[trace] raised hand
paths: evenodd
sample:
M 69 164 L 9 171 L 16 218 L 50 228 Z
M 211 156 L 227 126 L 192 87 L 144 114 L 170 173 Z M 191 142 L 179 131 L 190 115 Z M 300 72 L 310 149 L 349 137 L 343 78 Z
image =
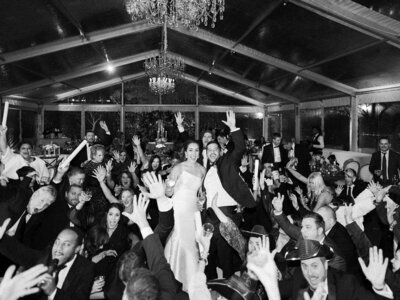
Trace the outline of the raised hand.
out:
M 345 221 L 347 224 L 347 225 L 352 223 L 353 221 L 354 223 L 353 212 L 353 205 L 351 204 L 345 204 L 345 211 L 344 218 L 345 216 Z
M 385 285 L 385 279 L 386 271 L 388 264 L 388 258 L 383 259 L 383 254 L 382 249 L 378 249 L 376 246 L 369 248 L 369 263 L 368 268 L 363 259 L 359 257 L 358 259 L 361 266 L 363 272 L 366 277 L 371 283 L 374 288 L 378 290 L 382 290 Z
M 290 192 L 289 196 L 290 201 L 291 199 L 292 205 L 297 211 L 299 208 L 299 206 L 297 198 L 295 194 L 291 193 Z
M 12 265 L 6 271 L 2 280 L 0 284 L 0 300 L 15 300 L 23 297 L 29 295 L 39 292 L 39 288 L 37 286 L 43 279 L 42 275 L 46 272 L 48 268 L 41 264 L 33 267 L 13 277 L 16 267 Z
M 376 194 L 375 196 L 376 198 L 376 202 L 381 202 L 389 191 L 390 187 L 391 189 L 391 184 L 390 186 L 388 186 L 379 190 Z
M 132 138 L 132 142 L 135 146 L 139 146 L 141 142 L 138 136 L 136 135 L 135 134 Z
M 108 127 L 105 121 L 100 121 L 99 124 L 102 129 L 106 132 L 110 132 L 109 131 Z
M 222 120 L 223 123 L 229 127 L 231 131 L 235 129 L 236 129 L 236 122 L 235 113 L 231 110 L 230 110 L 226 112 L 227 119 L 226 121 Z
M 100 166 L 93 170 L 93 175 L 91 176 L 95 178 L 100 182 L 98 183 L 104 182 L 104 181 L 106 177 L 107 173 L 106 169 L 102 166 Z
M 106 175 L 109 176 L 111 175 L 111 172 L 113 168 L 112 161 L 113 160 L 108 160 L 105 167 L 106 169 Z
M 283 209 L 283 205 L 284 195 L 282 195 L 279 193 L 278 192 L 278 196 L 274 197 L 272 201 L 272 204 L 274 208 L 275 213 L 281 213 Z
M 303 195 L 303 190 L 299 187 L 301 186 L 298 186 L 294 187 L 294 191 L 300 196 Z
M 275 263 L 274 259 L 275 253 L 276 255 L 277 250 L 270 251 L 269 238 L 265 236 L 262 236 L 260 245 L 256 245 L 256 249 L 248 254 L 247 259 L 247 269 L 255 274 L 260 280 L 264 279 L 269 282 L 277 282 L 278 278 L 278 269 Z
M 131 173 L 135 173 L 135 171 L 137 167 L 137 163 L 134 161 L 132 161 L 128 168 L 128 171 Z
M 179 127 L 183 126 L 183 122 L 184 118 L 181 113 L 182 112 L 178 112 L 174 115 L 175 117 L 175 119 L 178 127 Z
M 133 200 L 133 212 L 130 214 L 126 212 L 123 212 L 123 215 L 127 217 L 130 220 L 135 223 L 141 228 L 148 226 L 148 222 L 146 216 L 147 206 L 148 208 L 149 203 L 149 199 L 146 197 L 141 193 L 138 198 Z
M 155 198 L 155 199 L 166 196 L 165 195 L 165 186 L 162 180 L 161 175 L 155 176 L 157 175 L 153 172 L 147 172 L 143 174 L 142 178 L 143 182 L 146 186 L 149 189 L 150 193 L 146 192 L 145 193 L 146 196 L 150 198 Z
M 4 126 L 0 125 L 0 136 L 5 136 L 8 129 L 7 126 Z
M 375 181 L 370 181 L 367 188 L 376 196 L 377 192 L 382 189 L 382 186 L 378 183 L 373 182 Z
M 88 193 L 84 192 L 81 192 L 79 196 L 79 198 L 78 198 L 80 203 L 85 203 L 90 201 L 92 197 L 92 195 Z
M 335 190 L 336 196 L 339 196 L 342 192 L 344 189 L 344 185 L 338 185 Z
M 116 162 L 119 162 L 120 158 L 120 153 L 117 151 L 116 150 L 112 151 L 112 153 L 113 157 Z
M 121 194 L 122 190 L 122 186 L 117 184 L 114 188 L 114 192 L 115 196 L 117 196 Z
M 296 158 L 292 158 L 287 162 L 286 167 L 288 169 L 295 169 L 296 166 L 298 162 L 298 159 Z

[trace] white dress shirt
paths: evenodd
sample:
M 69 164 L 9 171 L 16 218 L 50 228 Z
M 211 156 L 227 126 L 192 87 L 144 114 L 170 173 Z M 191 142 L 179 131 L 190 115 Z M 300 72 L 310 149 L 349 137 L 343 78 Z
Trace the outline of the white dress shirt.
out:
M 227 193 L 223 187 L 217 171 L 217 166 L 212 166 L 207 173 L 204 181 L 204 185 L 206 190 L 207 198 L 207 207 L 211 207 L 212 200 L 217 192 L 218 194 L 218 200 L 217 198 L 218 207 L 227 206 L 236 206 L 238 203 Z
M 273 144 L 274 158 L 274 163 L 280 163 L 281 161 L 281 155 L 279 146 L 274 146 Z
M 53 300 L 56 294 L 57 290 L 63 289 L 62 288 L 62 287 L 70 269 L 74 262 L 75 262 L 77 256 L 75 253 L 75 255 L 73 258 L 73 259 L 66 263 L 64 268 L 63 269 L 59 271 L 58 276 L 57 288 L 55 290 L 48 298 L 49 300 Z

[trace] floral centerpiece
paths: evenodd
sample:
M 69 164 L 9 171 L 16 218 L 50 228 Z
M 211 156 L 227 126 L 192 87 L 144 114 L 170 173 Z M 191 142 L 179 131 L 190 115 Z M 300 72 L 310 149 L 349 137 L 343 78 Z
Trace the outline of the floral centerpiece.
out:
M 59 156 L 60 154 L 60 146 L 54 143 L 50 143 L 50 144 L 43 145 L 42 148 L 43 155 L 46 157 Z

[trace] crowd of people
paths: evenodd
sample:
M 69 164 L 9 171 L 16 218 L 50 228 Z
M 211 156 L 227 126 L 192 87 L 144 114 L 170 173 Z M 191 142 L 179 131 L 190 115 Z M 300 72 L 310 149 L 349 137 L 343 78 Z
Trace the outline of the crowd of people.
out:
M 370 169 L 375 179 L 367 184 L 358 178 L 357 169 L 342 169 L 342 177 L 329 178 L 312 168 L 321 158 L 324 141 L 320 129 L 314 128 L 312 146 L 307 147 L 290 139 L 283 140 L 279 133 L 274 134 L 270 143 L 264 143 L 255 169 L 251 163 L 253 156 L 247 151 L 244 132 L 236 126 L 235 113 L 228 111 L 222 123 L 227 127 L 216 136 L 206 130 L 199 141 L 191 140 L 183 125 L 184 118 L 180 112 L 175 115 L 179 135 L 174 152 L 168 158 L 146 154 L 140 136 L 133 136 L 130 142 L 117 147 L 106 123 L 102 120 L 98 132 L 88 131 L 85 137 L 87 144 L 73 159 L 64 158 L 54 170 L 49 170 L 43 160 L 33 154 L 33 144 L 22 140 L 15 152 L 7 145 L 7 127 L 0 126 L 0 271 L 4 276 L 0 284 L 0 300 L 12 300 L 22 298 L 62 300 L 110 299 L 114 300 L 187 299 L 195 300 L 220 299 L 314 299 L 400 299 L 400 251 L 397 246 L 400 239 L 399 188 L 397 184 L 400 165 L 400 155 L 391 149 L 388 137 L 380 137 L 378 152 L 372 155 Z

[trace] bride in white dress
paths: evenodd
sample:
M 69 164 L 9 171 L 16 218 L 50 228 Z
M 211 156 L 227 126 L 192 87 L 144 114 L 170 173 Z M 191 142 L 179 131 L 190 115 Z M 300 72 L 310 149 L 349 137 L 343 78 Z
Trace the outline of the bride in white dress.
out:
M 199 156 L 199 145 L 195 142 L 188 142 L 185 149 L 186 160 L 173 168 L 167 182 L 174 183 L 172 201 L 173 199 L 174 216 L 175 224 L 165 246 L 165 255 L 177 280 L 183 284 L 183 290 L 186 292 L 192 275 L 197 271 L 199 252 L 195 237 L 195 214 L 198 210 L 197 201 L 197 194 L 205 175 L 205 168 L 196 162 Z

